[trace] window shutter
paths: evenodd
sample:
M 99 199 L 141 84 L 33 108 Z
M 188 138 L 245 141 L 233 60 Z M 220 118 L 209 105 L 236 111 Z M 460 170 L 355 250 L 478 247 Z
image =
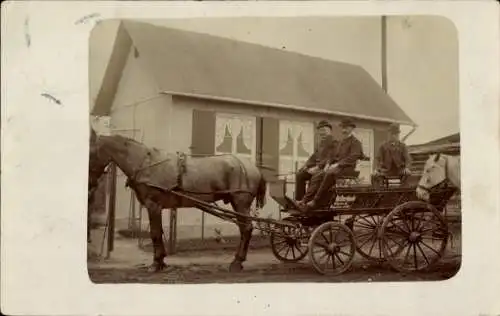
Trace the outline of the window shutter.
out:
M 270 181 L 276 180 L 279 172 L 279 120 L 274 118 L 264 117 L 257 120 L 257 146 L 261 159 L 260 163 L 265 167 L 262 171 L 266 179 Z
M 193 109 L 192 126 L 192 143 L 190 148 L 192 155 L 213 155 L 215 151 L 215 112 L 211 111 Z

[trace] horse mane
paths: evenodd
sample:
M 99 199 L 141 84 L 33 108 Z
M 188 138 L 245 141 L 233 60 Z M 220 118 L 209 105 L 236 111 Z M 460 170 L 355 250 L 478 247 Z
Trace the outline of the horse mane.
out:
M 155 154 L 162 154 L 162 151 L 156 147 L 152 147 L 148 146 L 143 143 L 136 140 L 132 138 L 117 134 L 116 135 L 112 135 L 113 138 L 119 139 L 130 144 L 133 144 L 147 151 L 150 151 L 154 153 Z

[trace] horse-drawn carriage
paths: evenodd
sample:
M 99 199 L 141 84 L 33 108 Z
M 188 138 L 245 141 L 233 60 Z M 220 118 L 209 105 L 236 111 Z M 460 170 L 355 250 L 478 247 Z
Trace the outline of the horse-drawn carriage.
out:
M 248 161 L 243 161 L 232 155 L 190 158 L 184 155 L 164 154 L 139 142 L 122 136 L 97 136 L 92 142 L 89 175 L 89 201 L 99 178 L 108 164 L 113 162 L 126 174 L 128 186 L 135 192 L 138 201 L 147 208 L 154 251 L 152 270 L 157 271 L 163 268 L 166 254 L 162 236 L 161 209 L 194 207 L 227 221 L 236 223 L 240 230 L 240 242 L 230 266 L 231 271 L 241 270 L 247 254 L 253 228 L 269 231 L 273 254 L 282 261 L 299 261 L 308 255 L 315 270 L 323 274 L 339 274 L 350 268 L 356 252 L 377 262 L 386 261 L 397 270 L 404 271 L 422 270 L 431 266 L 443 256 L 449 237 L 448 226 L 442 212 L 449 199 L 459 187 L 459 160 L 449 163 L 450 158 L 437 155 L 430 157 L 418 186 L 391 186 L 388 181 L 382 181 L 383 185 L 366 185 L 356 184 L 357 174 L 337 179 L 339 184 L 344 182 L 348 185 L 334 188 L 336 192 L 335 198 L 330 198 L 317 210 L 300 212 L 291 198 L 287 198 L 284 181 L 271 184 L 271 196 L 281 207 L 280 212 L 289 214 L 286 218 L 279 220 L 251 216 L 251 205 L 255 200 L 259 209 L 265 204 L 266 182 L 260 168 Z M 232 205 L 233 211 L 216 205 L 217 200 Z M 449 182 L 451 173 L 453 187 L 435 185 Z M 341 217 L 350 217 L 342 222 Z M 423 200 L 416 195 L 425 196 Z
M 345 185 L 339 185 L 335 188 L 336 192 L 319 208 L 306 212 L 299 211 L 296 204 L 286 194 L 286 181 L 281 181 L 271 186 L 271 196 L 281 207 L 280 211 L 289 215 L 281 221 L 297 225 L 293 228 L 276 226 L 271 234 L 272 253 L 280 260 L 286 262 L 297 262 L 309 255 L 309 259 L 316 271 L 322 274 L 339 274 L 350 268 L 356 252 L 365 258 L 378 262 L 386 261 L 397 270 L 407 272 L 426 269 L 439 260 L 443 255 L 446 248 L 449 235 L 448 227 L 442 212 L 448 201 L 457 189 L 450 187 L 441 187 L 432 191 L 429 202 L 423 202 L 416 197 L 416 186 L 404 186 L 398 177 L 385 178 L 384 186 L 352 184 L 357 175 L 341 177 L 337 180 Z M 348 217 L 343 223 L 341 217 Z

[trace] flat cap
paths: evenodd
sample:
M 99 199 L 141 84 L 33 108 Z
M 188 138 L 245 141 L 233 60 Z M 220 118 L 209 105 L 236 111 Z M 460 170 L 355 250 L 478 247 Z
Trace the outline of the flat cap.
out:
M 340 125 L 342 127 L 351 127 L 355 128 L 356 126 L 354 122 L 351 119 L 347 118 L 346 118 L 341 120 Z
M 324 127 L 330 127 L 328 128 L 332 129 L 332 125 L 327 121 L 325 120 L 321 120 L 317 125 L 317 129 Z
M 391 133 L 400 133 L 400 128 L 399 124 L 393 123 L 389 125 L 388 130 Z

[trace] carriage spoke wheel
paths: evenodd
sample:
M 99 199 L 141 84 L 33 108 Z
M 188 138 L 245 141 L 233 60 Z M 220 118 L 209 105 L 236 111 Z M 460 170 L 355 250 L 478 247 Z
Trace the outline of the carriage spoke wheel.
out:
M 346 271 L 351 267 L 355 253 L 356 247 L 356 243 L 354 235 L 350 229 L 346 225 L 335 222 L 325 222 L 314 230 L 309 241 L 309 254 L 310 260 L 314 268 L 318 273 L 328 275 L 338 275 Z
M 430 204 L 419 201 L 411 201 L 400 205 L 390 212 L 384 221 L 380 233 L 384 255 L 389 264 L 395 269 L 401 272 L 405 272 L 422 271 L 427 269 L 437 262 L 444 254 L 447 244 L 449 236 L 448 228 L 444 218 L 435 207 Z
M 356 246 L 357 252 L 365 258 L 377 262 L 381 262 L 385 261 L 384 254 L 382 250 L 382 241 L 379 237 L 379 232 L 384 220 L 384 216 L 380 215 L 359 215 L 354 218 L 352 229 L 356 239 Z
M 303 259 L 307 255 L 308 245 L 307 243 L 310 235 L 310 229 L 306 227 L 293 228 L 289 227 L 283 226 L 278 229 L 271 232 L 270 236 L 271 248 L 274 255 L 278 260 L 285 262 L 297 262 Z M 293 223 L 298 223 L 291 218 L 287 217 L 282 220 L 283 221 Z

